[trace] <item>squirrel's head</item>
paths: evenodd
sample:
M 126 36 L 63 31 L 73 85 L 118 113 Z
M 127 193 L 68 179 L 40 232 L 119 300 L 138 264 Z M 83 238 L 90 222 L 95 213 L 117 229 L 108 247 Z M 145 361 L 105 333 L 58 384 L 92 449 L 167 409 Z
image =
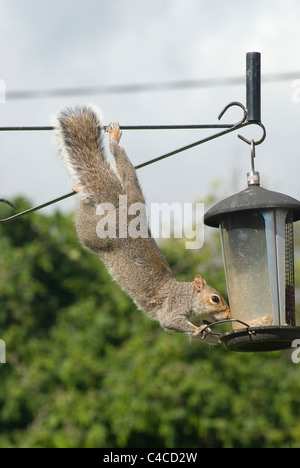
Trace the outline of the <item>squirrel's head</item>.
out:
M 213 322 L 229 319 L 231 318 L 230 308 L 219 292 L 212 288 L 207 283 L 200 275 L 196 275 L 193 285 L 194 293 L 196 296 L 196 313 L 199 312 L 199 315 L 204 316 L 210 321 Z

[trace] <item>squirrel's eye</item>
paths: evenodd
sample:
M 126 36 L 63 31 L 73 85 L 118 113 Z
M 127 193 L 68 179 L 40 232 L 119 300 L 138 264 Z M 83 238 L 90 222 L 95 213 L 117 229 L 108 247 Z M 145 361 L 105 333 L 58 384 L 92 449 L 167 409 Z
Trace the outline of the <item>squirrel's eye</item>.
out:
M 219 297 L 214 295 L 215 296 L 211 296 L 211 300 L 214 304 L 218 304 L 220 303 L 220 299 Z

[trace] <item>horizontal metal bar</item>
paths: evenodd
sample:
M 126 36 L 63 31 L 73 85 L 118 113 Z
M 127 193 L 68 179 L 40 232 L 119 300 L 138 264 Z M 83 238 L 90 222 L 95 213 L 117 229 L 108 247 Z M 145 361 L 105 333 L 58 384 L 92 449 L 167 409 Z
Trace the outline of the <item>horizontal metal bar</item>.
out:
M 227 129 L 232 128 L 235 124 L 207 124 L 201 125 L 194 124 L 190 125 L 156 125 L 134 126 L 120 126 L 120 129 L 125 131 L 130 130 L 179 130 L 184 129 L 182 130 L 189 129 L 216 129 L 221 128 Z M 0 131 L 4 132 L 7 131 L 54 131 L 55 129 L 54 127 L 46 126 L 12 126 L 10 127 L 0 127 Z M 107 126 L 104 126 L 103 129 L 106 130 Z

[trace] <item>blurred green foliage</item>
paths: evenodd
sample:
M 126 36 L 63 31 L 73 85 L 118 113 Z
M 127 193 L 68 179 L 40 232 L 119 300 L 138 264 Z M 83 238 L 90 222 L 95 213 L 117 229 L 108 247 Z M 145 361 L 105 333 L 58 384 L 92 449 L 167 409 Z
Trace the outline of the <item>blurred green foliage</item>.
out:
M 291 362 L 291 351 L 257 354 L 232 353 L 224 347 L 214 347 L 200 341 L 190 341 L 185 336 L 165 333 L 157 324 L 143 315 L 111 279 L 99 259 L 79 245 L 73 225 L 73 216 L 57 212 L 51 215 L 36 214 L 0 226 L 0 338 L 6 341 L 7 364 L 0 365 L 0 447 L 99 448 L 150 448 L 300 447 L 300 366 Z M 214 287 L 225 293 L 225 284 L 219 238 L 217 232 L 206 236 L 205 246 L 199 251 L 185 251 L 183 242 L 171 240 L 163 243 L 162 248 L 177 278 L 183 280 L 192 280 L 195 273 L 201 273 Z M 19 198 L 16 202 L 19 209 L 26 208 L 26 201 Z M 1 205 L 1 217 L 9 215 L 9 208 Z

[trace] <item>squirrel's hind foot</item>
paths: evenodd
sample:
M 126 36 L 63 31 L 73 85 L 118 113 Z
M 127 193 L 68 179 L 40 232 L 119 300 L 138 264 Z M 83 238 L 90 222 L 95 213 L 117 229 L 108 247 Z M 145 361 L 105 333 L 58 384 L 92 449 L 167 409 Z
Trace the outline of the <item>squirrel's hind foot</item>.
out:
M 109 133 L 110 141 L 110 143 L 115 142 L 115 143 L 119 143 L 122 135 L 122 133 L 120 130 L 119 123 L 113 122 L 111 122 L 109 126 L 106 128 L 106 132 Z
M 83 187 L 81 183 L 79 183 L 75 185 L 72 188 L 72 190 L 76 193 L 81 193 L 83 191 Z

